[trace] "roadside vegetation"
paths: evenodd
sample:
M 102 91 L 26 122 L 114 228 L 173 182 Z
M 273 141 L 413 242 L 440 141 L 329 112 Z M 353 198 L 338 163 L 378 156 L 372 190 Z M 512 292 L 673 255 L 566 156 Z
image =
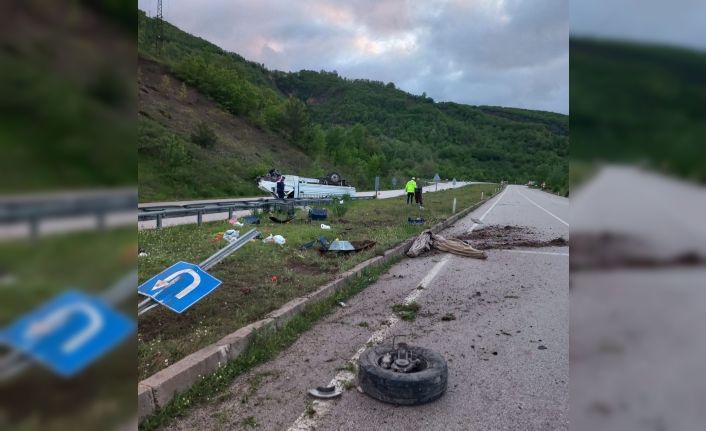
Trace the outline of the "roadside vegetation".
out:
M 344 204 L 349 208 L 342 216 L 331 216 L 323 222 L 331 226 L 332 230 L 321 230 L 319 222 L 306 223 L 303 211 L 298 211 L 296 220 L 288 224 L 276 224 L 262 216 L 262 225 L 247 225 L 239 230 L 243 234 L 255 227 L 266 237 L 271 234 L 284 236 L 287 242 L 284 246 L 258 241 L 251 242 L 209 272 L 224 282 L 215 292 L 181 315 L 159 308 L 140 317 L 138 334 L 139 342 L 138 364 L 140 380 L 245 325 L 260 319 L 290 300 L 310 292 L 361 262 L 392 247 L 451 215 L 453 198 L 457 198 L 457 209 L 461 210 L 480 201 L 482 191 L 487 198 L 498 185 L 483 184 L 432 193 L 424 193 L 425 209 L 420 211 L 417 205 L 405 205 L 403 198 L 351 201 Z M 184 225 L 155 230 L 143 230 L 138 233 L 139 244 L 149 255 L 138 259 L 140 283 L 178 261 L 198 263 L 226 244 L 217 235 L 232 227 L 225 221 L 194 225 Z M 378 242 L 373 249 L 349 255 L 320 254 L 316 248 L 300 251 L 298 247 L 323 235 L 329 240 L 373 240 Z M 426 219 L 426 225 L 410 225 L 407 218 L 421 215 Z

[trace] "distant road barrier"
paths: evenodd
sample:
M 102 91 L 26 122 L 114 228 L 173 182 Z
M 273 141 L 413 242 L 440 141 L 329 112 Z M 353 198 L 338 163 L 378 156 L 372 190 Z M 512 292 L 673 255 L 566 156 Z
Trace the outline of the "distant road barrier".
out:
M 171 218 L 193 216 L 197 216 L 197 224 L 202 224 L 204 214 L 224 213 L 228 212 L 228 219 L 232 218 L 234 211 L 250 210 L 259 209 L 265 211 L 292 208 L 295 206 L 318 205 L 331 204 L 335 198 L 299 199 L 263 199 L 244 201 L 223 201 L 197 204 L 173 205 L 142 207 L 138 209 L 138 221 L 144 221 L 155 220 L 157 229 L 162 228 L 162 220 L 166 218 Z M 358 197 L 352 199 L 374 199 L 374 195 L 370 197 Z
M 138 202 L 137 188 L 126 188 L 124 189 L 70 192 L 51 194 L 37 194 L 20 196 L 0 197 L 0 225 L 28 223 L 30 230 L 30 236 L 34 238 L 38 237 L 41 222 L 48 220 L 67 219 L 74 219 L 89 216 L 95 217 L 98 228 L 105 228 L 107 216 L 114 213 L 124 213 L 136 210 Z

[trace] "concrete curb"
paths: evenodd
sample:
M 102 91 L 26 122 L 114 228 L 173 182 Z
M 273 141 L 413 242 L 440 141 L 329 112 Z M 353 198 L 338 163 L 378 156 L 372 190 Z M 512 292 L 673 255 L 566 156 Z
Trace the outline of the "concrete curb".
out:
M 344 287 L 353 279 L 362 276 L 363 270 L 385 264 L 394 258 L 403 257 L 416 237 L 413 237 L 384 252 L 383 256 L 377 256 L 363 262 L 343 273 L 337 278 L 305 296 L 293 299 L 267 315 L 265 319 L 253 323 L 241 328 L 218 341 L 193 353 L 138 383 L 138 411 L 139 421 L 152 414 L 159 408 L 166 406 L 177 394 L 187 390 L 197 382 L 224 365 L 229 361 L 237 358 L 246 349 L 256 332 L 264 331 L 282 327 L 308 305 L 325 299 Z M 440 232 L 485 203 L 490 199 L 486 199 L 460 211 L 430 228 L 433 233 Z

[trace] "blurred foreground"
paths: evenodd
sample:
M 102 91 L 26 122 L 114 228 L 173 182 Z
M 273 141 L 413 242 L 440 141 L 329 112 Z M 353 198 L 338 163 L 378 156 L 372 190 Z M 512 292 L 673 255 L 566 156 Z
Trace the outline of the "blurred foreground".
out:
M 571 430 L 702 430 L 706 412 L 703 408 L 706 391 L 703 362 L 706 352 L 706 233 L 706 148 L 703 144 L 706 138 L 706 53 L 674 47 L 592 39 L 571 39 L 571 105 L 572 163 L 570 315 Z M 641 12 L 622 19 L 627 27 L 638 25 L 646 10 L 640 4 Z M 662 28 L 651 26 L 651 34 L 657 38 Z M 614 5 L 603 4 L 604 11 L 613 10 Z M 667 15 L 657 21 L 669 24 Z
M 107 290 L 135 271 L 137 250 L 135 224 L 136 182 L 135 124 L 136 107 L 134 87 L 136 66 L 135 2 L 53 1 L 4 1 L 0 6 L 0 107 L 0 141 L 2 145 L 0 203 L 0 429 L 25 430 L 106 430 L 135 428 L 136 344 L 134 333 L 134 288 L 123 282 L 119 290 Z M 121 328 L 112 341 L 107 339 L 120 323 Z M 33 315 L 47 303 L 52 307 Z M 68 289 L 80 293 L 66 297 Z

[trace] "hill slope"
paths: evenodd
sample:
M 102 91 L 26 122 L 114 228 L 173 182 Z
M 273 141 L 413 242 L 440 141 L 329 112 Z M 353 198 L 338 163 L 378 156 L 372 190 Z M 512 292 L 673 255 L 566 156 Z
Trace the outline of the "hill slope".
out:
M 393 176 L 401 180 L 410 174 L 430 178 L 438 172 L 442 177 L 497 181 L 504 179 L 512 181 L 544 180 L 555 190 L 568 191 L 568 117 L 560 114 L 499 107 L 478 107 L 452 103 L 437 103 L 425 96 L 412 95 L 395 88 L 393 83 L 345 79 L 332 72 L 301 71 L 296 73 L 272 71 L 165 23 L 165 37 L 162 52 L 156 52 L 154 40 L 154 21 L 140 12 L 138 38 L 140 55 L 163 65 L 186 83 L 187 91 L 197 90 L 233 116 L 242 127 L 248 127 L 264 140 L 289 143 L 289 151 L 271 153 L 271 159 L 261 158 L 261 171 L 266 163 L 285 169 L 291 154 L 305 154 L 314 162 L 294 165 L 298 173 L 317 176 L 332 168 L 338 170 L 359 188 L 371 188 L 374 176 L 381 176 L 384 185 L 389 185 Z M 141 167 L 141 189 L 144 180 L 153 185 L 151 195 L 160 195 L 160 177 L 165 175 L 163 157 L 141 150 L 140 162 L 151 166 L 146 173 Z M 184 197 L 209 197 L 214 195 L 195 184 L 199 179 L 181 175 L 182 188 L 169 192 Z M 194 158 L 209 150 L 192 145 L 190 152 Z M 231 195 L 247 193 L 247 186 L 232 186 Z M 185 141 L 186 130 L 164 124 L 170 132 L 176 130 Z M 217 128 L 213 120 L 189 121 L 190 128 L 199 121 L 205 121 L 208 127 Z M 168 114 L 174 101 L 169 99 L 162 108 Z M 177 156 L 171 166 L 184 165 Z M 153 104 L 150 99 L 141 97 L 141 103 Z M 213 182 L 220 176 L 215 169 L 213 173 Z
M 664 46 L 643 45 L 623 42 L 572 38 L 570 42 L 571 104 L 571 128 L 576 140 L 572 150 L 572 159 L 632 162 L 645 162 L 671 173 L 706 182 L 706 124 L 703 120 L 706 103 L 706 53 Z

